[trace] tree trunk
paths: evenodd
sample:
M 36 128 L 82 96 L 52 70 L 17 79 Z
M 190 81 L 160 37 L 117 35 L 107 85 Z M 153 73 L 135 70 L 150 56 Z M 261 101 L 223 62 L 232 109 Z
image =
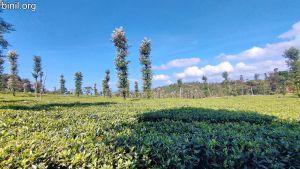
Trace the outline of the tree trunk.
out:
M 126 98 L 126 92 L 124 91 L 123 90 L 122 94 L 124 101 Z
M 180 86 L 180 98 L 182 98 L 182 90 Z
M 40 101 L 42 99 L 43 89 L 43 85 L 41 85 L 40 94 Z
M 38 89 L 37 78 L 35 81 L 35 96 L 37 99 L 37 87 Z

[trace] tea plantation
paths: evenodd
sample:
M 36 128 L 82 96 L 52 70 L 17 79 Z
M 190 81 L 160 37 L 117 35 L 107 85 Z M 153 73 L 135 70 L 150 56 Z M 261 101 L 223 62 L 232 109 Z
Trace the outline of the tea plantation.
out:
M 281 97 L 273 96 L 244 96 L 224 98 L 192 99 L 131 99 L 123 100 L 119 98 L 108 98 L 85 96 L 77 98 L 73 96 L 56 96 L 52 95 L 44 96 L 40 102 L 31 96 L 18 94 L 17 98 L 2 94 L 0 98 L 0 168 L 292 168 L 300 168 L 300 100 L 292 96 Z

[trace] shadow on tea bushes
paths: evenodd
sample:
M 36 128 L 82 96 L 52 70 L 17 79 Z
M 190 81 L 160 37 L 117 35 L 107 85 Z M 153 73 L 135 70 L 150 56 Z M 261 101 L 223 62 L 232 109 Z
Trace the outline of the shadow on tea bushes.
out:
M 113 153 L 113 161 L 114 167 L 125 167 L 126 162 L 130 162 L 131 165 L 138 168 L 300 168 L 300 131 L 299 123 L 276 121 L 275 117 L 271 116 L 263 115 L 253 112 L 239 112 L 224 110 L 220 110 L 197 108 L 181 108 L 179 109 L 168 109 L 157 111 L 143 113 L 137 116 L 138 122 L 127 126 L 125 130 L 127 134 L 115 136 L 105 142 Z M 130 127 L 130 132 L 127 131 Z
M 180 108 L 176 109 L 165 109 L 157 111 L 151 112 L 147 112 L 137 116 L 139 122 L 145 122 L 150 121 L 154 122 L 168 119 L 168 120 L 188 122 L 199 121 L 205 121 L 213 123 L 234 122 L 246 122 L 258 124 L 268 123 L 272 122 L 275 118 L 275 116 L 272 116 L 259 114 L 255 112 L 240 112 L 221 109 L 220 110 L 203 108 Z

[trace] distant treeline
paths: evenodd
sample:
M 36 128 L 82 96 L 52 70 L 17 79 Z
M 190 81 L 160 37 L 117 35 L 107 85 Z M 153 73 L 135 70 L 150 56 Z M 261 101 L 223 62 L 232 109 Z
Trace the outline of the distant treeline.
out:
M 26 78 L 22 78 L 19 76 L 17 76 L 16 81 L 16 92 L 34 92 L 34 85 L 30 80 Z M 7 74 L 3 74 L 2 77 L 1 81 L 0 85 L 1 83 L 0 91 L 5 92 L 10 92 L 9 87 L 9 82 L 8 84 L 9 79 L 9 75 Z M 38 82 L 38 86 L 40 89 L 40 85 Z
M 260 78 L 261 74 L 254 74 L 254 80 L 244 80 L 243 75 L 241 75 L 239 80 L 231 80 L 227 79 L 220 83 L 216 83 L 198 82 L 181 83 L 173 84 L 166 86 L 155 88 L 153 91 L 154 97 L 159 98 L 171 97 L 174 98 L 178 97 L 187 98 L 194 98 L 217 97 L 227 96 L 250 95 L 269 95 L 280 94 L 285 95 L 285 94 L 294 92 L 293 84 L 290 79 L 288 71 L 278 71 L 278 69 L 274 69 L 274 71 L 269 73 L 265 73 L 263 78 Z

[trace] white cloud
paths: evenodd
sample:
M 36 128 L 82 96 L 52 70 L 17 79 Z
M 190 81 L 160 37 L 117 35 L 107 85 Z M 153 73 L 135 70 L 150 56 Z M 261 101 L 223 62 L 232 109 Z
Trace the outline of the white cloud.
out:
M 189 67 L 184 70 L 184 72 L 175 74 L 175 77 L 178 78 L 198 77 L 200 77 L 204 75 L 212 75 L 224 72 L 225 71 L 229 72 L 233 72 L 234 69 L 232 65 L 228 62 L 223 62 L 215 66 L 210 65 L 206 65 L 205 67 L 200 68 L 196 66 Z
M 288 39 L 298 38 L 299 40 L 300 30 L 300 22 L 295 23 L 292 27 L 292 29 L 280 35 L 279 38 Z
M 161 74 L 157 75 L 155 75 L 153 76 L 153 80 L 158 81 L 163 81 L 168 80 L 171 78 L 167 75 Z
M 293 46 L 294 47 L 299 48 L 300 46 L 300 22 L 296 22 L 292 27 L 292 29 L 280 35 L 279 38 L 283 39 L 283 41 L 277 43 L 267 44 L 263 47 L 259 47 L 255 46 L 251 48 L 241 52 L 237 54 L 233 54 L 227 55 L 223 53 L 217 57 L 223 60 L 247 60 L 254 59 L 258 60 L 273 59 L 278 59 L 282 58 L 283 51 Z
M 286 70 L 287 68 L 286 64 L 283 58 L 280 60 L 266 60 L 249 63 L 240 62 L 235 65 L 234 72 L 231 73 L 231 77 L 234 79 L 238 79 L 240 75 L 244 75 L 244 78 L 247 79 L 253 79 L 255 73 L 262 75 L 265 73 L 267 73 L 271 72 L 276 68 L 278 68 L 280 70 Z
M 272 71 L 276 68 L 280 69 L 278 70 L 283 70 L 287 69 L 286 62 L 283 60 L 266 60 L 262 61 L 259 61 L 247 64 L 240 62 L 235 65 L 235 71 L 232 73 L 237 75 L 244 74 L 249 74 L 253 75 L 255 73 L 267 73 Z
M 240 62 L 236 64 L 235 68 L 237 72 L 252 72 L 258 69 L 256 68 L 258 67 L 251 65 L 247 65 L 243 62 Z
M 225 61 L 227 62 L 223 62 L 215 66 L 208 65 L 203 68 L 204 74 L 208 74 L 208 75 L 221 73 L 225 71 L 230 72 L 232 72 L 234 69 L 232 65 L 229 62 Z
M 199 63 L 200 63 L 200 58 L 192 57 L 194 58 L 188 58 L 178 59 L 172 60 L 165 64 L 163 64 L 159 66 L 153 66 L 153 69 L 156 70 L 164 70 L 172 68 L 186 67 L 196 65 Z
M 252 63 L 253 66 L 258 67 L 260 68 L 256 70 L 258 71 L 256 72 L 261 73 L 266 73 L 272 71 L 276 68 L 278 68 L 280 70 L 286 70 L 287 68 L 286 62 L 285 62 L 283 58 L 282 60 L 268 60 Z
M 189 67 L 184 70 L 184 74 L 182 74 L 184 78 L 185 77 L 196 77 L 201 76 L 203 75 L 203 71 L 198 67 L 196 66 L 192 66 L 194 67 Z

